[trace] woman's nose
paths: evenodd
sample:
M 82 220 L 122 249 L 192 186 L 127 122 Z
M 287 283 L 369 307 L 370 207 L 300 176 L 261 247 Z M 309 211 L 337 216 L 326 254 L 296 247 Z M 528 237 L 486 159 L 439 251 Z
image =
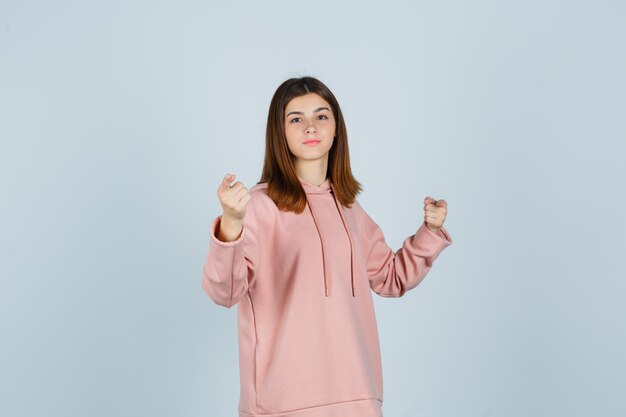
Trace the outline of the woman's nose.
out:
M 311 122 L 310 121 L 306 129 L 306 131 L 307 135 L 309 133 L 316 132 L 316 128 L 314 124 Z

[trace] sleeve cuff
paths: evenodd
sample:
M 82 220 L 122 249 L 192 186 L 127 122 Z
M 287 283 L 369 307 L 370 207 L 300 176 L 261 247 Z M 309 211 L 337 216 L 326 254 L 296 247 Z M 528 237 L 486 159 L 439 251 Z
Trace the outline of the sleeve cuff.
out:
M 442 226 L 437 233 L 435 233 L 427 227 L 426 223 L 427 222 L 423 221 L 418 230 L 416 234 L 424 233 L 428 234 L 431 238 L 433 237 L 439 240 L 447 246 L 452 244 L 452 239 L 448 231 Z
M 243 226 L 242 231 L 239 237 L 235 240 L 227 242 L 219 240 L 216 235 L 216 229 L 217 231 L 220 223 L 222 215 L 220 215 L 215 218 L 211 224 L 210 229 L 211 242 L 216 245 L 223 246 L 235 246 L 242 242 L 245 236 L 246 230 L 245 225 Z

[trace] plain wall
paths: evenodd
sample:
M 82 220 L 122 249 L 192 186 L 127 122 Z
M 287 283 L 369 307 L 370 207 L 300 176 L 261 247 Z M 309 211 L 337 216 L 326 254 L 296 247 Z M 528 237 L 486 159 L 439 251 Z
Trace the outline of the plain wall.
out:
M 425 195 L 449 202 L 445 226 L 454 240 L 419 286 L 400 299 L 375 298 L 383 361 L 385 417 L 454 417 L 626 416 L 626 338 L 625 221 L 626 3 L 614 1 L 388 1 L 381 3 L 346 2 L 68 1 L 1 1 L 0 17 L 0 416 L 41 416 L 236 416 L 239 388 L 236 311 L 213 304 L 200 287 L 211 221 L 222 212 L 215 190 L 228 171 L 250 187 L 260 179 L 268 107 L 273 92 L 286 78 L 313 74 L 336 94 L 346 118 L 353 172 L 366 189 L 358 198 L 395 249 L 421 224 Z

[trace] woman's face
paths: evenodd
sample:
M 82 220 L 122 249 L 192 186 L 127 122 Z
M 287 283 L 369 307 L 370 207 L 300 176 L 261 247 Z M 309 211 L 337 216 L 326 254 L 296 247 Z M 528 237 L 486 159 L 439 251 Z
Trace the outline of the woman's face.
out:
M 290 151 L 295 155 L 298 160 L 313 160 L 326 158 L 334 140 L 336 124 L 330 104 L 317 94 L 309 93 L 305 95 L 293 98 L 286 106 L 284 116 L 284 129 Z

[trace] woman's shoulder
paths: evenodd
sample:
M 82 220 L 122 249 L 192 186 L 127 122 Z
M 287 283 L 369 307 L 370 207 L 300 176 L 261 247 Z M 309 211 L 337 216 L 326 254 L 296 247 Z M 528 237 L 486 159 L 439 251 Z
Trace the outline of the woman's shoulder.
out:
M 268 189 L 268 183 L 257 183 L 248 190 L 251 198 L 249 202 L 255 205 L 255 206 L 262 207 L 266 209 L 271 209 L 276 208 L 274 201 L 269 197 L 267 187 Z
M 257 183 L 251 187 L 248 191 L 251 196 L 252 197 L 256 199 L 262 199 L 269 198 L 267 190 L 268 184 L 266 183 Z
M 359 222 L 365 221 L 367 222 L 372 220 L 368 212 L 363 206 L 359 200 L 356 196 L 353 204 L 352 207 L 352 212 Z

